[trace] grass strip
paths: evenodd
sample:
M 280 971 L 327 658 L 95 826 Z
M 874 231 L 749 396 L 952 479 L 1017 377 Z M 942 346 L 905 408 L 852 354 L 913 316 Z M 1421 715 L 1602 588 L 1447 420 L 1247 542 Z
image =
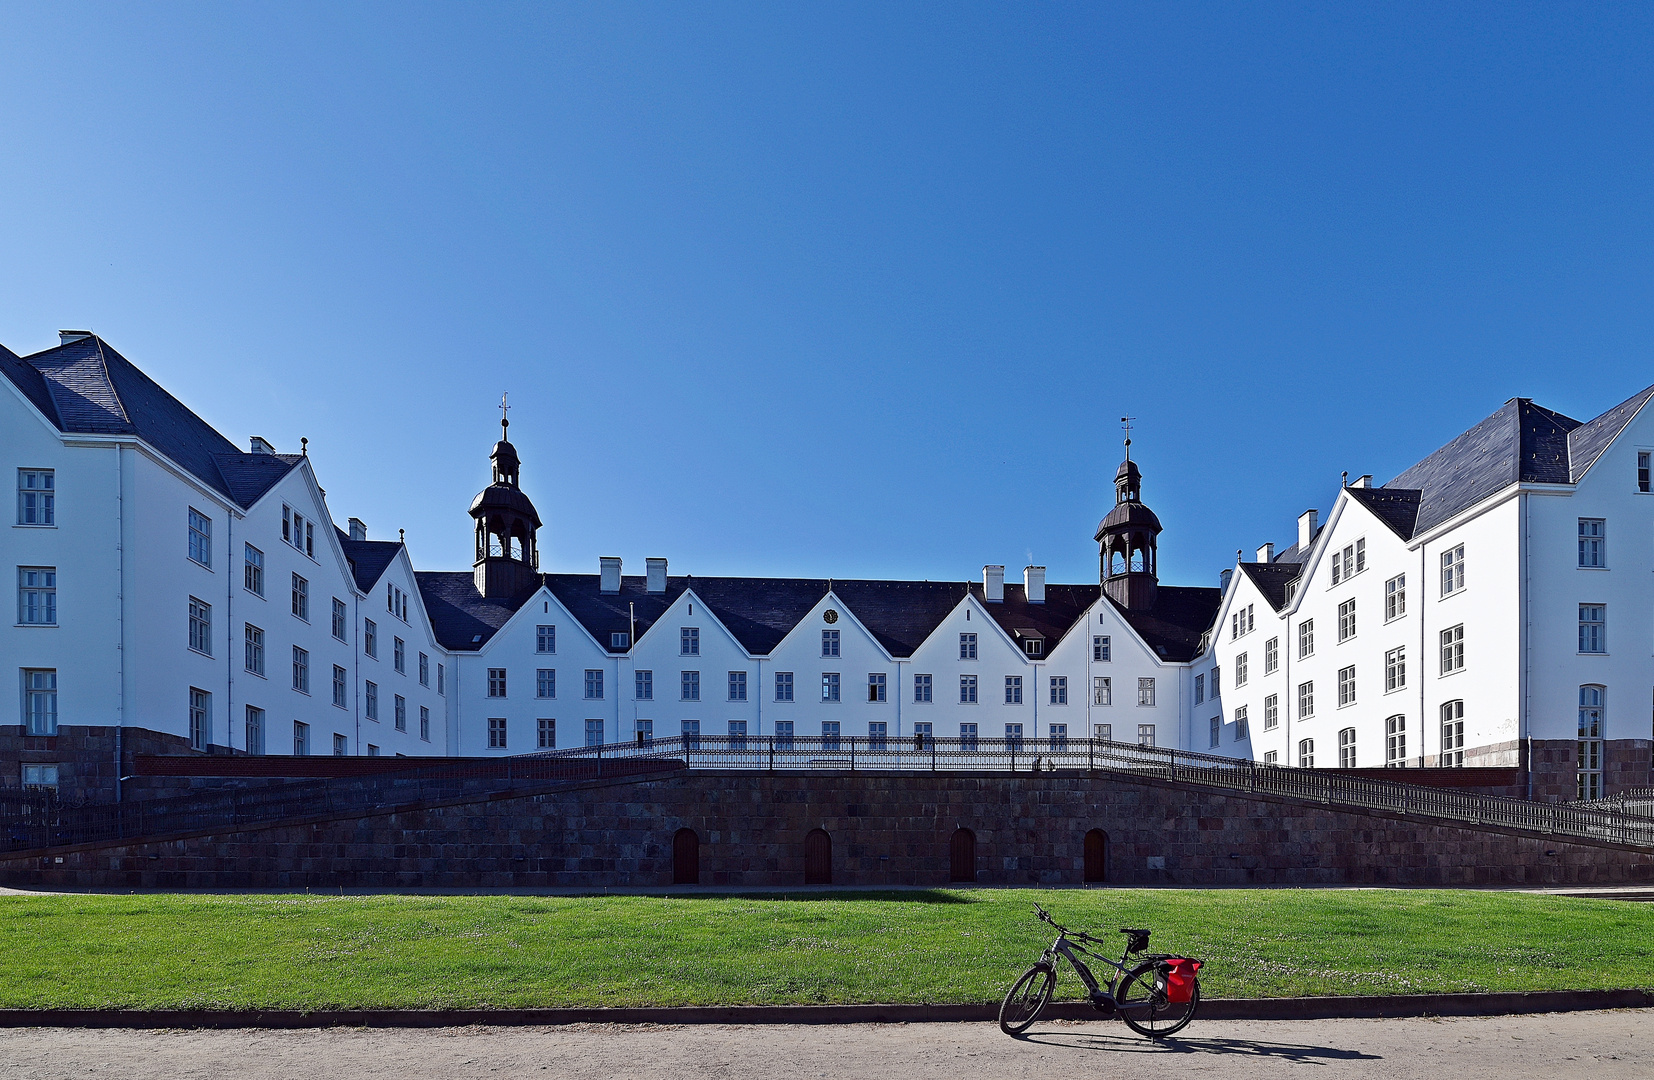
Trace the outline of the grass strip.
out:
M 209 895 L 29 895 L 0 897 L 0 1008 L 446 1008 L 850 1003 L 974 1003 L 996 1001 L 1053 936 L 1030 916 L 1036 900 L 1070 926 L 1112 931 L 1124 924 L 1154 928 L 1153 949 L 1202 957 L 1205 995 L 1235 997 L 1625 988 L 1654 987 L 1654 905 L 1518 894 L 1444 890 L 933 890 L 929 891 L 668 897 Z M 1079 981 L 1065 972 L 1057 996 L 1078 997 Z

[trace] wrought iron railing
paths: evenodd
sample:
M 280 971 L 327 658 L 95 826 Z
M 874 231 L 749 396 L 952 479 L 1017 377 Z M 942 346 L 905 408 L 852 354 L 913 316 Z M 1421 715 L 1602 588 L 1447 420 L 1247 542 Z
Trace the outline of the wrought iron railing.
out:
M 1574 807 L 1606 810 L 1654 820 L 1654 788 L 1631 788 L 1603 798 L 1591 800 L 1583 800 L 1570 804 Z

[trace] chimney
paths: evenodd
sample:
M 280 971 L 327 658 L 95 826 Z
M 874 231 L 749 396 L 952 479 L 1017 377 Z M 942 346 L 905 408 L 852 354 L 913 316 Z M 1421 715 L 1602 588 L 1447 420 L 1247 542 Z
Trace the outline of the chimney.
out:
M 619 593 L 621 585 L 621 574 L 622 560 L 618 557 L 600 557 L 600 592 L 608 594 Z
M 1004 596 L 1004 565 L 985 565 L 983 569 L 983 581 L 984 597 L 987 602 L 1003 602 Z
M 367 528 L 364 522 L 355 517 L 350 517 L 348 521 L 349 538 L 353 541 L 363 541 L 367 539 Z
M 257 454 L 275 454 L 276 452 L 272 444 L 262 437 L 254 435 L 250 439 L 250 453 Z
M 1274 555 L 1274 547 L 1273 543 L 1266 543 L 1258 548 L 1256 554 L 1256 561 L 1260 563 L 1269 563 L 1273 561 Z
M 1233 572 L 1233 568 L 1226 568 L 1220 572 L 1220 591 L 1226 594 L 1230 583 Z
M 1357 488 L 1372 488 L 1372 478 L 1371 474 L 1364 474 L 1356 479 L 1350 486 Z
M 60 342 L 60 346 L 65 345 L 94 336 L 92 332 L 88 330 L 59 330 Z
M 1302 555 L 1307 552 L 1316 531 L 1318 522 L 1318 511 L 1311 508 L 1298 517 L 1298 553 Z
M 647 558 L 646 563 L 646 589 L 649 594 L 665 594 L 667 587 L 667 558 Z
M 1024 572 L 1026 602 L 1043 604 L 1045 600 L 1045 588 L 1046 566 L 1026 566 Z

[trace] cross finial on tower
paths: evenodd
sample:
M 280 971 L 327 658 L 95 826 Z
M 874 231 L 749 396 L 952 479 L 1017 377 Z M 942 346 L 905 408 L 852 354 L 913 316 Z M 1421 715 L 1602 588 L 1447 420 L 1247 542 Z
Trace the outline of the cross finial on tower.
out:
M 509 409 L 508 398 L 508 392 L 502 392 L 502 396 L 500 408 L 502 412 L 502 440 L 504 437 L 509 425 L 508 414 Z
M 1124 432 L 1124 442 L 1126 458 L 1129 460 L 1131 441 L 1131 424 L 1136 418 L 1128 416 L 1122 416 L 1121 422 Z

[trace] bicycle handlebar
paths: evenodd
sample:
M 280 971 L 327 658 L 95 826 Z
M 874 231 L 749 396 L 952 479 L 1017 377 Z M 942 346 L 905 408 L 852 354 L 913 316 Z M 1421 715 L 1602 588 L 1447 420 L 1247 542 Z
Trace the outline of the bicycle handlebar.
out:
M 1107 943 L 1094 937 L 1084 932 L 1072 930 L 1052 918 L 1039 904 L 1035 902 L 1034 906 L 1038 918 L 1059 930 L 1063 935 L 1100 945 Z

